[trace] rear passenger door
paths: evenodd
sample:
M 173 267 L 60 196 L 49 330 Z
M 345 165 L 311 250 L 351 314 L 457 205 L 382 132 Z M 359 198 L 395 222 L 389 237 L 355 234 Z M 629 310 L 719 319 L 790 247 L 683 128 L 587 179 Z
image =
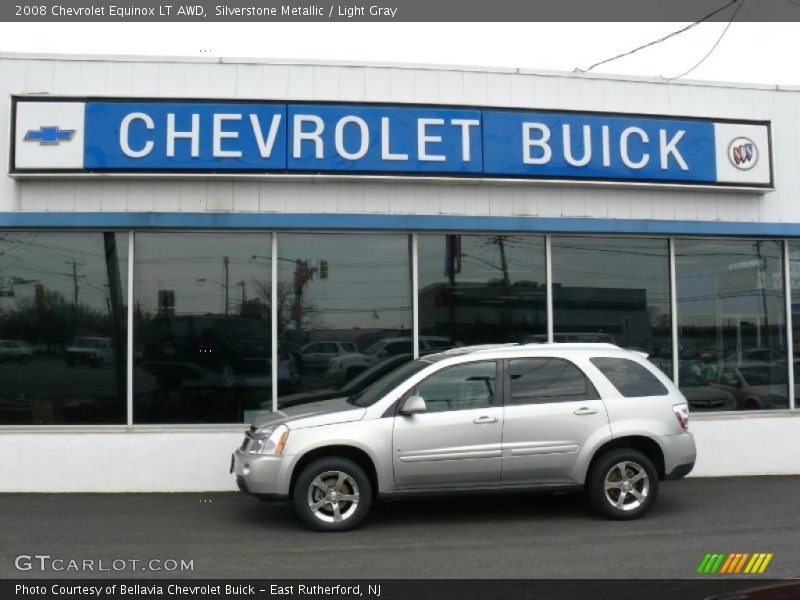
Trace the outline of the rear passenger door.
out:
M 605 406 L 591 382 L 579 367 L 566 359 L 554 357 L 507 359 L 506 364 L 504 422 L 502 441 L 502 482 L 511 484 L 534 483 L 575 483 L 573 474 L 581 449 L 596 438 L 610 436 L 610 430 Z

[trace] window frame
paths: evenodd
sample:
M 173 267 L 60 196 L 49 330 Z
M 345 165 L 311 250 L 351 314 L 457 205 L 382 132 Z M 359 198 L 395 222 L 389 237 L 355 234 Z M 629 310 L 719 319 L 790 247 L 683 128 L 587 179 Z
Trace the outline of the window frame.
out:
M 568 402 L 586 402 L 599 400 L 602 401 L 602 396 L 594 382 L 587 372 L 574 361 L 561 356 L 523 356 L 503 359 L 504 366 L 503 370 L 504 374 L 504 407 L 545 405 L 554 404 L 562 404 Z M 589 385 L 594 392 L 595 398 L 560 400 L 545 402 L 534 402 L 512 403 L 511 374 L 511 361 L 518 360 L 536 360 L 539 359 L 561 360 L 570 364 L 574 367 L 582 374 Z
M 435 376 L 447 369 L 458 367 L 471 364 L 484 363 L 494 363 L 496 370 L 496 381 L 504 382 L 500 385 L 495 384 L 495 389 L 492 400 L 489 406 L 485 407 L 481 407 L 482 409 L 501 408 L 504 406 L 505 394 L 505 359 L 478 359 L 451 364 L 440 368 L 414 384 L 407 390 L 402 395 L 395 403 L 393 412 L 395 417 L 403 416 L 400 412 L 401 407 L 409 397 L 413 396 L 416 389 L 430 378 Z M 434 414 L 452 412 L 459 412 L 465 410 L 480 410 L 476 408 L 462 409 L 442 411 L 428 411 L 420 414 Z
M 600 373 L 611 386 L 612 389 L 622 398 L 628 399 L 645 398 L 663 398 L 670 395 L 672 392 L 651 369 L 639 362 L 625 356 L 591 356 L 588 360 L 593 367 Z M 649 375 L 655 383 L 663 389 L 663 393 L 653 394 L 637 394 L 629 395 L 624 393 L 595 361 L 597 360 L 612 360 L 619 361 L 623 363 L 631 363 Z M 658 368 L 653 365 L 654 370 Z

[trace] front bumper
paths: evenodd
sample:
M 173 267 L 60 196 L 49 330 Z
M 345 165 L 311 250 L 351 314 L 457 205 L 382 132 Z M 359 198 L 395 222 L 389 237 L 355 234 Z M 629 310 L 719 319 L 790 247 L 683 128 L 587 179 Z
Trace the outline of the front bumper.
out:
M 237 485 L 240 491 L 264 500 L 281 500 L 289 497 L 289 472 L 287 456 L 278 456 L 251 454 L 239 448 L 233 452 L 231 464 L 231 473 L 235 474 Z

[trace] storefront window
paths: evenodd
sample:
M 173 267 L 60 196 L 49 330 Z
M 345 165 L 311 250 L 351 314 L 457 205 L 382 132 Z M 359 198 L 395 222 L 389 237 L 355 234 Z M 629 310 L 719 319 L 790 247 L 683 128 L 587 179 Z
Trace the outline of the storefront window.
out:
M 576 237 L 553 237 L 551 241 L 552 257 L 554 318 L 554 342 L 604 342 L 647 352 L 650 360 L 671 377 L 672 371 L 670 288 L 668 239 Z
M 800 396 L 797 395 L 800 390 L 797 385 L 800 381 L 800 241 L 796 240 L 791 240 L 788 244 L 790 277 L 791 294 L 792 302 L 791 308 L 792 320 L 791 324 L 793 336 L 794 373 L 795 393 L 795 407 L 800 407 Z
M 543 236 L 509 235 L 482 236 L 449 234 L 445 235 L 420 235 L 418 239 L 419 267 L 419 305 L 420 353 L 430 352 L 453 346 L 489 343 L 547 341 L 545 244 Z
M 250 422 L 254 414 L 271 408 L 270 348 L 271 238 L 269 234 L 247 233 L 137 233 L 134 272 L 134 422 L 139 423 L 209 423 Z
M 693 411 L 749 410 L 788 409 L 788 385 L 784 285 L 782 267 L 782 242 L 769 240 L 676 240 L 676 265 L 680 359 L 679 384 Z
M 279 406 L 308 402 L 336 396 L 356 394 L 359 390 L 346 387 L 357 378 L 365 384 L 383 373 L 412 359 L 411 254 L 411 239 L 409 235 L 320 234 L 279 234 L 278 239 L 279 256 L 278 307 L 279 353 L 278 372 Z
M 37 425 L 124 424 L 126 420 L 126 360 L 127 234 L 89 233 L 0 232 L 0 425 Z

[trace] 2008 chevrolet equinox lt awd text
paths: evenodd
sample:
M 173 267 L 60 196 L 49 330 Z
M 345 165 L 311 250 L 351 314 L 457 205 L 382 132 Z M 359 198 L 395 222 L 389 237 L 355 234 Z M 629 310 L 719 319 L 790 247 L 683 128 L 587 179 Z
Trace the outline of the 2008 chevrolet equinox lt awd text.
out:
M 688 406 L 676 386 L 642 355 L 607 344 L 573 344 L 565 343 L 463 347 L 415 360 L 393 371 L 356 396 L 297 407 L 269 414 L 263 421 L 253 424 L 231 460 L 239 489 L 262 499 L 291 499 L 299 516 L 309 525 L 323 531 L 346 531 L 362 521 L 375 498 L 424 492 L 537 489 L 550 491 L 584 489 L 595 508 L 612 519 L 635 519 L 650 509 L 656 500 L 660 480 L 680 479 L 693 469 L 696 453 L 693 437 L 688 431 Z

